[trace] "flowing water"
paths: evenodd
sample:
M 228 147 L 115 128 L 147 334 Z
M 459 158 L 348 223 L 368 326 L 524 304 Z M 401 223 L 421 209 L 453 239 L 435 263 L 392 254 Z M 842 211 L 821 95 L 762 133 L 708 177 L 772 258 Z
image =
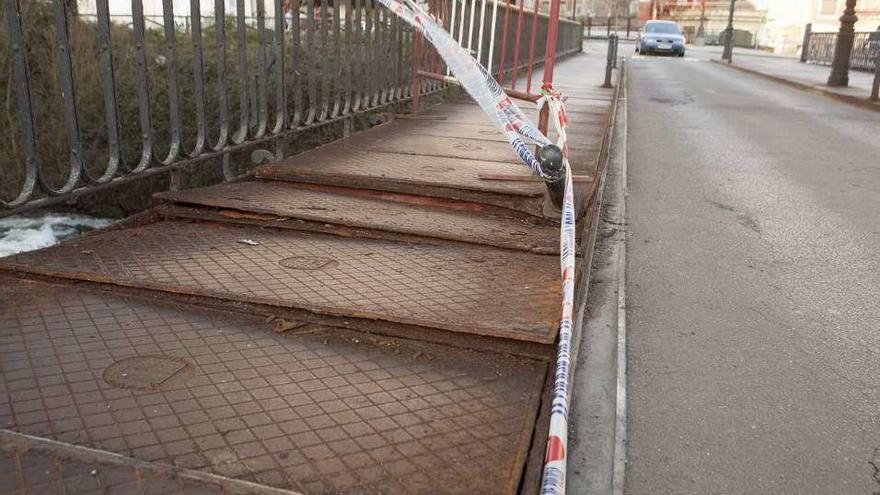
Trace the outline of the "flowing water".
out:
M 17 253 L 34 250 L 53 245 L 62 240 L 77 236 L 81 233 L 109 225 L 114 220 L 67 213 L 47 213 L 40 215 L 22 215 L 0 218 L 0 257 L 8 256 Z

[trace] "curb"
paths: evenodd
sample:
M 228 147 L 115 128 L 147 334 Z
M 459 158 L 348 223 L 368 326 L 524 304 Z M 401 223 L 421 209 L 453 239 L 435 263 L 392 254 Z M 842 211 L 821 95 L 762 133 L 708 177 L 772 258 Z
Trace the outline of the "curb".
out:
M 734 64 L 730 64 L 716 59 L 711 59 L 710 62 L 723 66 L 780 83 L 814 94 L 832 98 L 842 102 L 857 106 L 866 109 L 880 112 L 880 102 L 876 102 L 866 99 L 852 96 L 844 95 L 812 85 L 795 81 L 778 76 L 770 75 L 759 71 Z

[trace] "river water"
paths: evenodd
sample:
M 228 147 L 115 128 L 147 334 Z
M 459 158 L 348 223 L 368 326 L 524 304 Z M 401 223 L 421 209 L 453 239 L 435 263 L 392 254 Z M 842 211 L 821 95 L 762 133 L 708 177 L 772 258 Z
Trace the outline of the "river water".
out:
M 81 233 L 109 225 L 115 220 L 68 213 L 46 213 L 39 215 L 18 215 L 0 219 L 0 257 L 38 249 L 55 244 L 62 240 L 77 236 Z

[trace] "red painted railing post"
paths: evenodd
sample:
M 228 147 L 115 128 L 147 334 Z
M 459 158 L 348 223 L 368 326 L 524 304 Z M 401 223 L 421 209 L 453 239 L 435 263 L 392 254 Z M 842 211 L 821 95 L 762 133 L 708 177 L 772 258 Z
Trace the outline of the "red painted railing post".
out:
M 421 88 L 421 79 L 419 75 L 420 63 L 421 63 L 423 38 L 421 33 L 415 31 L 415 43 L 413 57 L 413 67 L 412 78 L 411 95 L 412 113 L 414 114 L 418 113 Z
M 550 0 L 550 6 L 548 32 L 547 37 L 543 75 L 543 88 L 552 89 L 553 75 L 558 33 L 558 26 L 560 11 L 560 0 Z M 545 104 L 541 111 L 539 119 L 539 130 L 546 135 L 548 131 L 548 125 L 549 113 L 548 108 Z

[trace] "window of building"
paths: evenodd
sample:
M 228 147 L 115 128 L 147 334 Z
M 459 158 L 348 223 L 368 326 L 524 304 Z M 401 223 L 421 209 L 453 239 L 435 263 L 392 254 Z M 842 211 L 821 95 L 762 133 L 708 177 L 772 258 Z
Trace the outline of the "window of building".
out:
M 820 10 L 819 15 L 834 15 L 836 12 L 837 4 L 837 0 L 821 0 L 820 5 Z

